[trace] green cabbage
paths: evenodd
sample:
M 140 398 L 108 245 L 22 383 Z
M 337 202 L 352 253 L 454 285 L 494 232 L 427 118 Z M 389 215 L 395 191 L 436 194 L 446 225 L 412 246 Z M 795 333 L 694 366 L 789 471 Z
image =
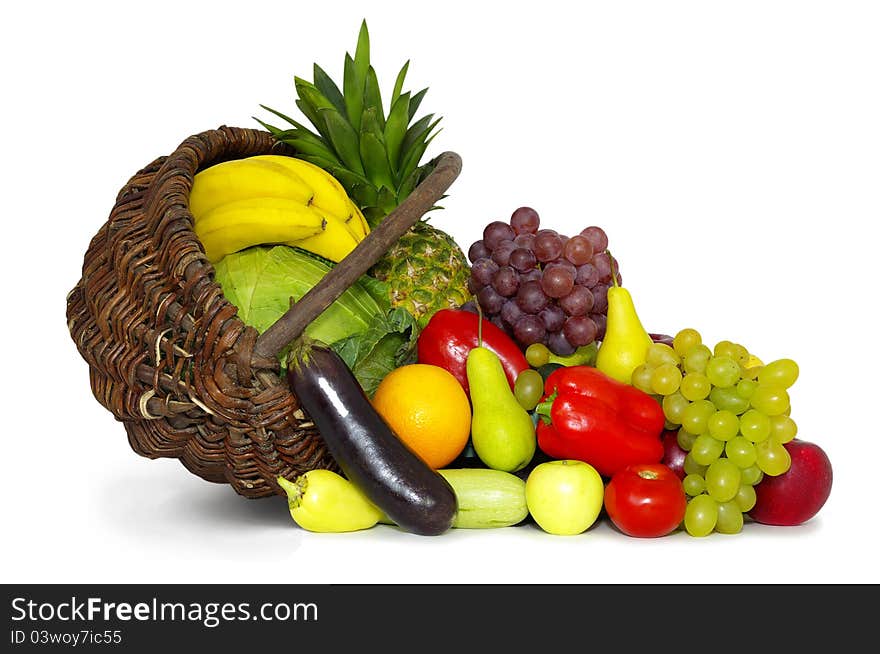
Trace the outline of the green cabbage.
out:
M 304 336 L 332 346 L 352 370 L 367 393 L 371 395 L 382 378 L 394 368 L 414 361 L 418 326 L 412 315 L 403 308 L 391 308 L 387 285 L 369 276 L 362 276 L 306 328 Z M 297 301 L 331 269 L 332 264 L 293 247 L 278 245 L 253 247 L 227 256 L 215 265 L 216 281 L 220 284 L 226 298 L 237 307 L 240 319 L 261 333 L 286 312 L 292 300 Z M 283 364 L 286 357 L 285 351 L 279 357 Z

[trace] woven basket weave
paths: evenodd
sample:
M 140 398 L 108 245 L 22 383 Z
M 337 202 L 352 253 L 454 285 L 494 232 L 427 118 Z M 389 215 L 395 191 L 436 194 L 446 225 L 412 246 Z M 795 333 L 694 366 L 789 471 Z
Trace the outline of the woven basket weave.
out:
M 409 197 L 284 316 L 262 335 L 242 322 L 214 279 L 214 271 L 193 231 L 187 200 L 196 172 L 221 161 L 268 153 L 292 154 L 264 131 L 223 126 L 187 138 L 172 154 L 157 159 L 133 176 L 119 193 L 109 217 L 91 241 L 84 258 L 82 276 L 67 298 L 68 328 L 78 350 L 87 363 L 92 393 L 124 426 L 131 448 L 141 456 L 177 458 L 191 472 L 208 481 L 230 484 L 239 495 L 254 498 L 283 493 L 275 481 L 278 475 L 290 478 L 314 468 L 338 469 L 314 426 L 280 376 L 276 354 L 301 333 L 303 329 L 363 273 L 440 198 L 460 172 L 461 160 L 454 152 L 438 156 L 434 170 Z

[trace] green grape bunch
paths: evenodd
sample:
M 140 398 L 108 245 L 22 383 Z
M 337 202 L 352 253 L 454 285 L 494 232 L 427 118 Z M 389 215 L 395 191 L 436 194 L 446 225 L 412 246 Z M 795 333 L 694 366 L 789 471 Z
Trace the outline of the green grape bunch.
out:
M 740 344 L 724 340 L 709 349 L 698 331 L 687 327 L 676 334 L 671 345 L 657 342 L 650 346 L 644 363 L 633 371 L 631 385 L 656 397 L 663 407 L 667 429 L 677 430 L 677 442 L 687 453 L 684 463 L 685 476 L 682 482 L 688 501 L 683 527 L 692 536 L 705 536 L 715 532 L 729 534 L 740 533 L 744 523 L 744 515 L 754 507 L 756 496 L 754 488 L 764 477 L 781 475 L 790 468 L 791 458 L 783 445 L 796 437 L 797 426 L 790 416 L 790 398 L 788 390 L 798 378 L 799 369 L 794 360 L 783 358 L 765 364 Z

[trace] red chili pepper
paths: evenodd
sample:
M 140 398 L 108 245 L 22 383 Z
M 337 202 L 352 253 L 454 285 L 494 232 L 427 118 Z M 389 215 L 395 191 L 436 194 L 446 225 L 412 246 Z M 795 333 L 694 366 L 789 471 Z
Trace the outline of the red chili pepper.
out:
M 499 358 L 512 389 L 518 375 L 529 366 L 521 349 L 502 329 L 483 318 L 480 329 L 480 317 L 475 313 L 459 309 L 443 309 L 435 312 L 418 337 L 417 348 L 419 362 L 444 367 L 457 379 L 467 394 L 469 389 L 466 371 L 467 356 L 470 350 L 480 345 L 480 335 L 482 338 L 482 345 L 496 354 Z
M 537 428 L 538 445 L 545 454 L 554 458 L 583 460 L 595 467 L 600 474 L 609 477 L 628 465 L 660 462 L 665 454 L 661 438 L 665 420 L 661 405 L 649 395 L 633 387 L 615 380 L 597 369 L 586 366 L 573 366 L 556 369 L 546 380 L 544 398 L 537 410 L 542 416 Z

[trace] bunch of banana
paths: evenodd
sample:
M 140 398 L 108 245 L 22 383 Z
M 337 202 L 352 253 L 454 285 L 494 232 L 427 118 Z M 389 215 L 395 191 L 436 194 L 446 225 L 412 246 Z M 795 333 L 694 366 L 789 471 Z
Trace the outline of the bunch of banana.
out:
M 247 158 L 218 163 L 195 174 L 188 206 L 194 219 L 194 231 L 202 243 L 209 261 L 215 263 L 228 254 L 254 245 L 283 244 L 299 247 L 336 262 L 345 257 L 369 232 L 368 224 L 358 207 L 350 200 L 340 183 L 322 168 L 303 160 L 281 155 L 255 155 Z

